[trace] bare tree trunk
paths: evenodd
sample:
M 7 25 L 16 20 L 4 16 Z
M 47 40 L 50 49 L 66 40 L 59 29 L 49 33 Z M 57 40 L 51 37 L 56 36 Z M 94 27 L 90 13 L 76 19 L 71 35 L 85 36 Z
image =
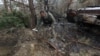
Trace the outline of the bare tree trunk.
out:
M 69 0 L 69 2 L 67 6 L 67 11 L 69 9 L 70 5 L 71 5 L 73 0 Z
M 44 8 L 47 12 L 49 9 L 48 0 L 44 0 Z
M 9 0 L 10 4 L 9 7 L 10 5 L 10 10 L 12 13 L 12 2 L 13 1 Z
M 25 3 L 25 0 L 22 0 L 23 5 L 22 6 L 24 14 L 25 12 L 25 5 L 24 7 Z
M 8 13 L 8 9 L 7 0 L 2 1 L 4 2 L 5 9 Z
M 28 0 L 29 4 L 29 8 L 31 13 L 30 26 L 32 28 L 34 28 L 36 25 L 36 19 L 35 14 L 35 10 L 33 2 L 33 0 Z

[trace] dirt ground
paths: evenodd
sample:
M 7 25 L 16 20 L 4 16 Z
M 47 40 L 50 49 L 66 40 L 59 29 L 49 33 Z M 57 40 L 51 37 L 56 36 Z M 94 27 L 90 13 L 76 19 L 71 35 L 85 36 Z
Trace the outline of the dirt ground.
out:
M 57 33 L 57 37 L 56 39 L 52 38 L 51 32 L 50 31 L 46 31 L 40 30 L 39 32 L 35 32 L 29 29 L 22 28 L 20 29 L 15 28 L 0 30 L 0 56 L 100 56 L 100 48 L 95 46 L 93 46 L 91 39 L 87 38 L 83 38 L 81 37 L 85 37 L 87 36 L 83 36 L 79 33 L 77 33 L 75 25 L 70 26 L 72 27 L 67 27 L 67 26 L 63 28 L 63 25 L 61 24 L 58 25 L 54 28 L 57 30 L 55 30 Z M 67 25 L 69 25 L 68 23 Z M 65 30 L 62 30 L 63 29 Z

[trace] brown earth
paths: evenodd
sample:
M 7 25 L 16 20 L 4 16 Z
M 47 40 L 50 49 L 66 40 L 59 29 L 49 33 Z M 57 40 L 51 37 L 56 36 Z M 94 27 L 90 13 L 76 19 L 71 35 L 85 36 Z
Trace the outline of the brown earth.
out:
M 78 39 L 77 41 L 75 40 L 67 40 L 70 38 L 66 38 L 66 41 L 64 41 L 60 40 L 59 36 L 58 35 L 58 39 L 54 40 L 55 39 L 49 39 L 52 37 L 50 33 L 48 32 L 50 31 L 46 31 L 34 32 L 32 30 L 23 28 L 22 29 L 12 28 L 10 29 L 8 29 L 0 30 L 0 56 L 96 56 L 94 55 L 100 56 L 100 49 L 96 47 L 91 46 L 90 39 Z

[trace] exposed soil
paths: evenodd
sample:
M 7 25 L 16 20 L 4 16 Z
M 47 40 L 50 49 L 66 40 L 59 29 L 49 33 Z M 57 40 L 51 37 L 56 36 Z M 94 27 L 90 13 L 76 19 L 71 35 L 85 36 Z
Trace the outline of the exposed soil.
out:
M 8 29 L 0 30 L 0 56 L 97 56 L 95 55 L 100 56 L 100 48 L 96 45 L 94 45 L 94 41 L 90 38 L 89 38 L 91 35 L 90 36 L 85 33 L 83 35 L 82 31 L 81 34 L 78 30 L 77 32 L 77 28 L 76 25 L 68 23 L 69 24 L 62 25 L 64 24 L 58 24 L 56 25 L 55 30 L 57 34 L 57 38 L 55 40 L 53 37 L 51 30 L 47 30 L 43 29 L 45 30 L 41 29 L 41 30 L 37 32 L 31 31 L 33 30 L 23 28 L 21 29 L 14 28 Z M 82 38 L 83 37 L 85 38 Z

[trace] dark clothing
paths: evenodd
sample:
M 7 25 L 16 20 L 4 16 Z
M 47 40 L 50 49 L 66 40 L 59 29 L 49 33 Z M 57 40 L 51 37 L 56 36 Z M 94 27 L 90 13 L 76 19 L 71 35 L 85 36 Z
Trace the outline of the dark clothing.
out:
M 38 21 L 37 24 L 36 28 L 39 29 L 41 25 L 42 26 L 47 27 L 52 27 L 52 25 L 56 22 L 54 17 L 49 11 L 45 17 L 39 17 L 41 18 L 36 21 Z M 42 23 L 43 23 L 43 24 L 42 25 Z
M 44 26 L 52 26 L 50 25 L 54 22 L 53 21 L 50 15 L 49 14 L 47 18 L 43 17 L 41 17 L 41 21 L 42 21 Z
M 65 18 L 67 18 L 68 22 L 75 23 L 74 17 L 70 15 L 66 15 L 68 16 Z
M 76 12 L 72 10 L 69 10 L 67 13 L 67 17 L 65 18 L 69 21 L 67 22 L 75 23 L 75 18 L 74 17 L 76 16 Z

